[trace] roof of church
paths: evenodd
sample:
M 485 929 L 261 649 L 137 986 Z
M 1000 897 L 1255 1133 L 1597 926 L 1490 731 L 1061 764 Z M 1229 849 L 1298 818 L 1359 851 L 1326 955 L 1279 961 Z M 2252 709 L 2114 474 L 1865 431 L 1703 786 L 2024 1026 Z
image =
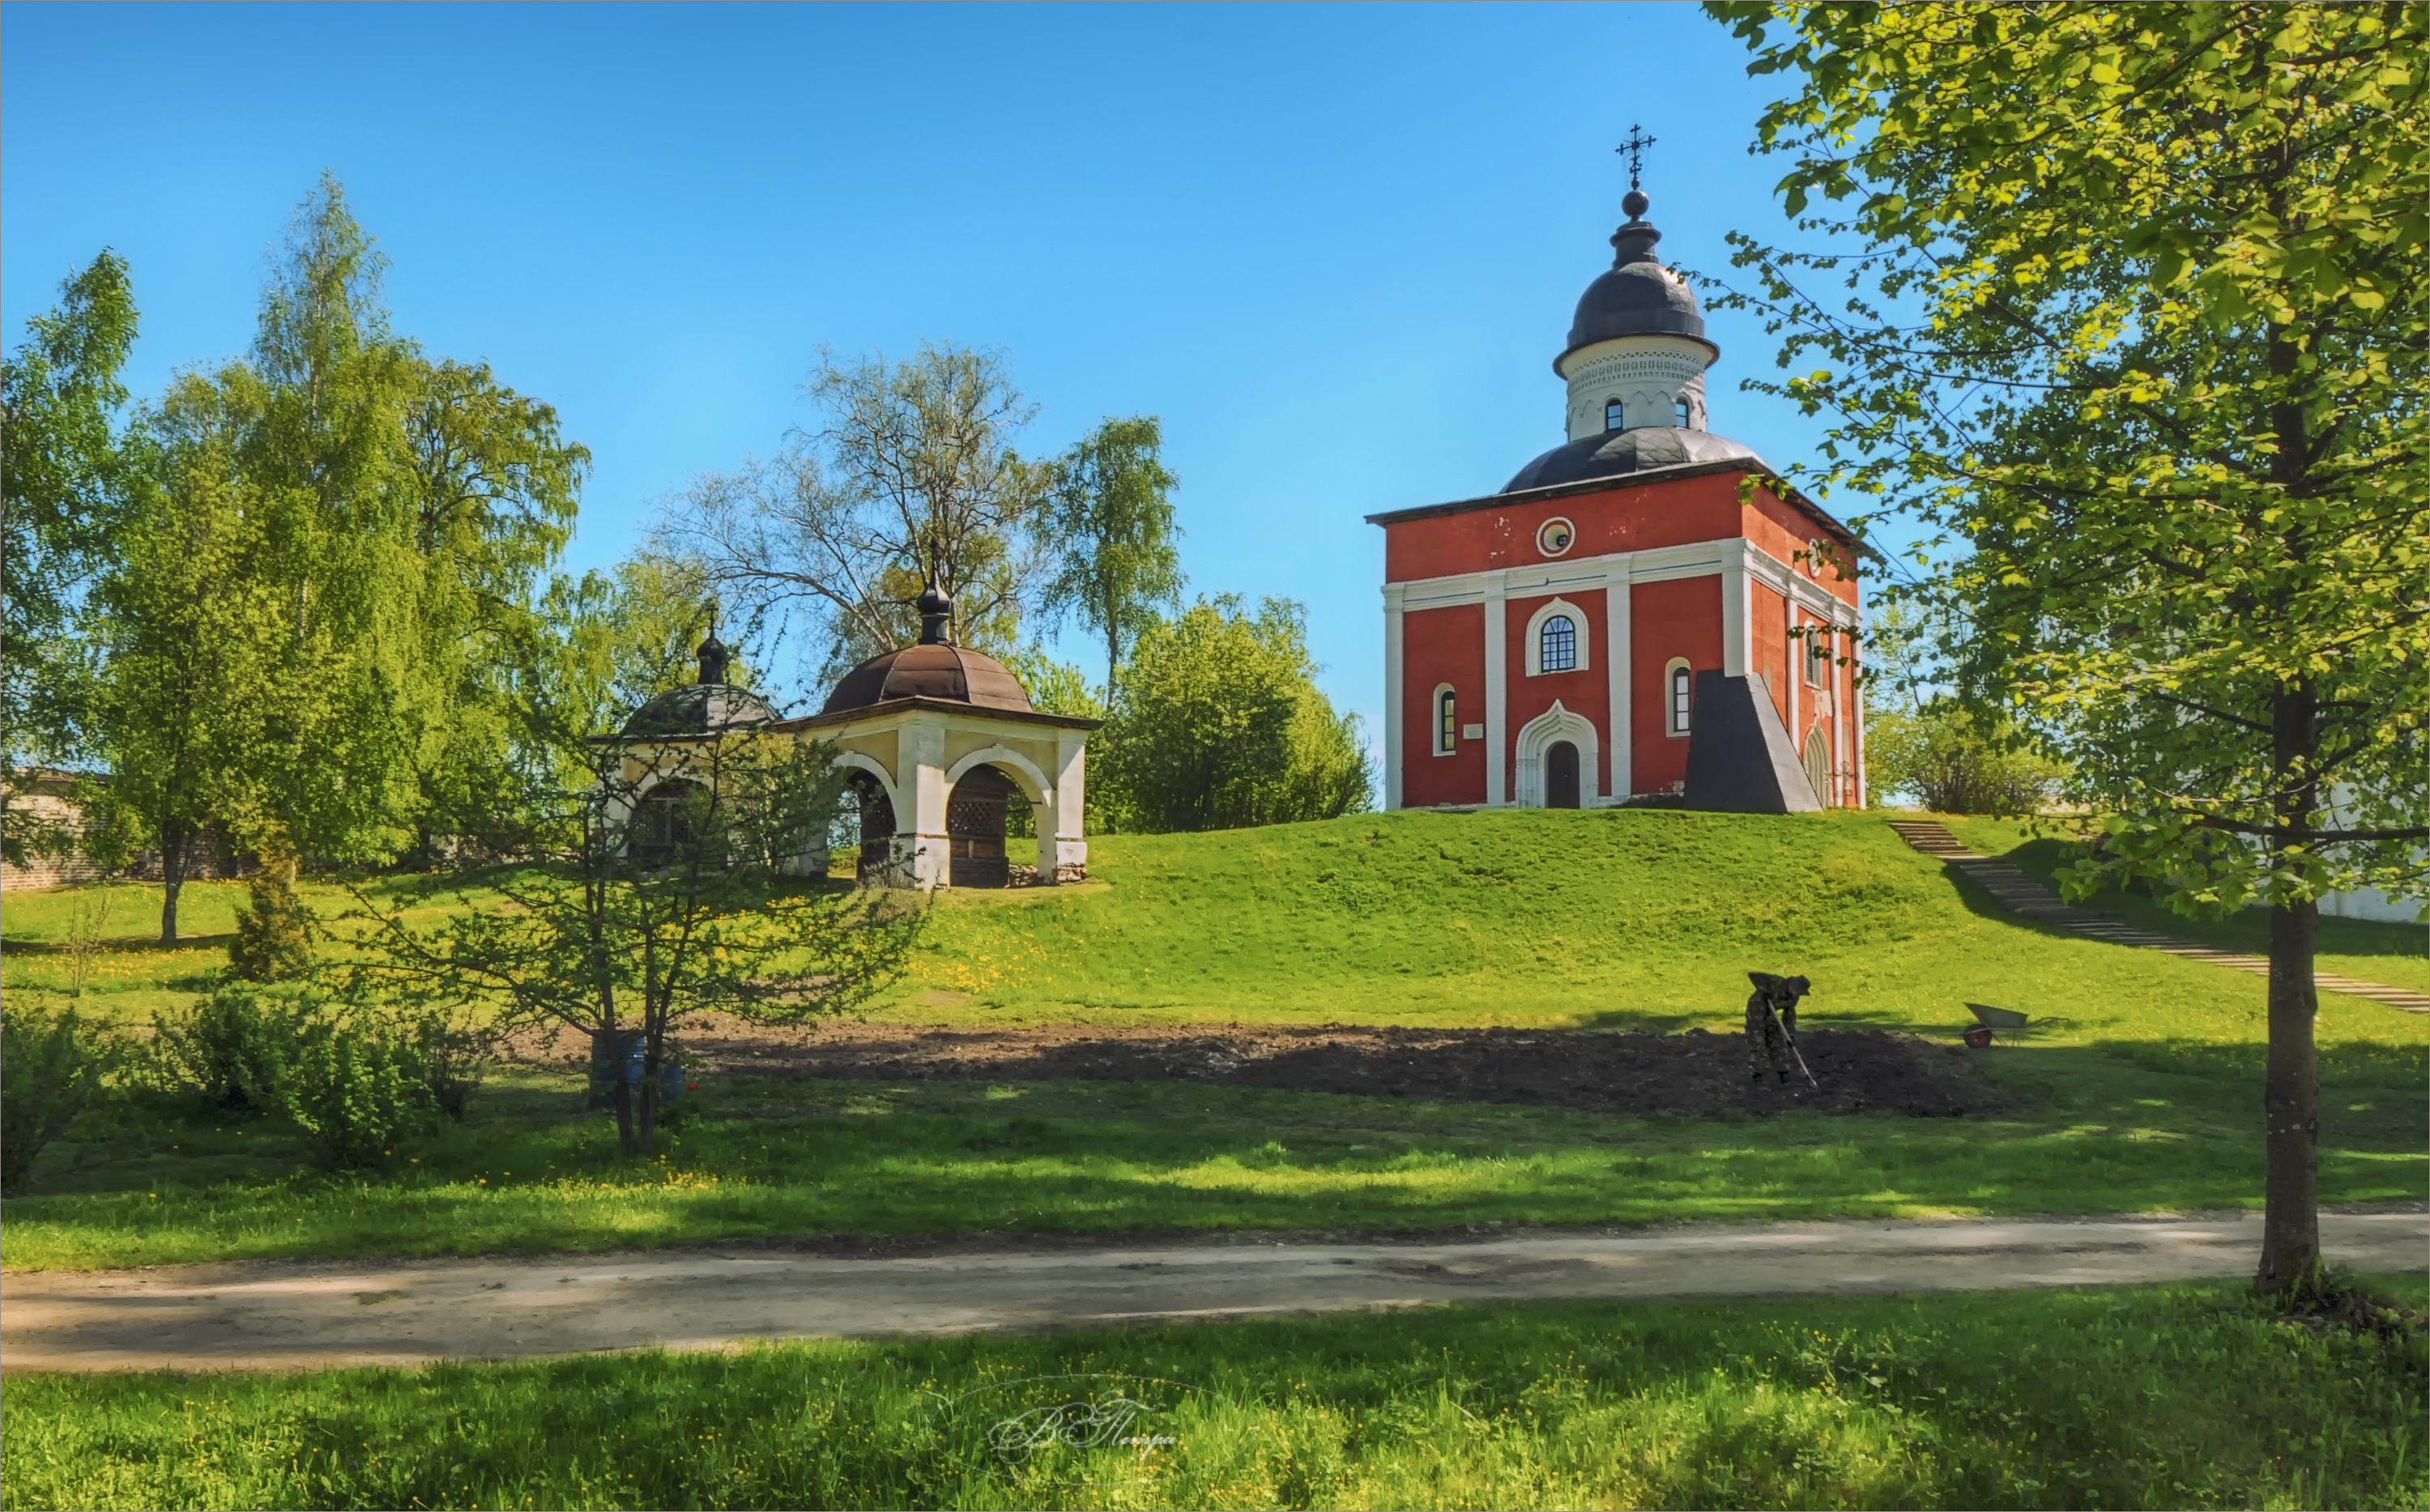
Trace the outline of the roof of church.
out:
M 1016 677 L 995 658 L 972 649 L 949 644 L 925 642 L 884 653 L 858 665 L 841 678 L 820 712 L 833 714 L 914 697 L 1013 712 L 1034 712 L 1034 708 Z
M 1754 473 L 1766 475 L 1768 486 L 1781 498 L 1806 513 L 1864 557 L 1879 555 L 1857 540 L 1853 530 L 1797 490 L 1773 474 L 1773 470 L 1757 456 L 1738 443 L 1723 441 L 1733 454 L 1717 459 L 1642 467 L 1633 472 L 1592 475 L 1574 481 L 1544 483 L 1468 499 L 1365 515 L 1368 523 L 1386 526 L 1425 519 L 1600 491 L 1618 487 L 1632 487 L 1723 473 Z M 1571 446 L 1610 442 L 1614 438 L 1608 433 Z M 1547 457 L 1571 449 L 1564 446 Z
M 699 667 L 696 682 L 663 693 L 646 702 L 628 718 L 621 732 L 624 737 L 697 737 L 724 728 L 768 724 L 782 720 L 781 711 L 757 695 L 724 681 L 730 655 L 727 647 L 717 638 L 713 624 L 707 638 L 696 650 Z
M 1631 217 L 1608 239 L 1615 251 L 1613 267 L 1591 281 L 1576 306 L 1566 346 L 1554 364 L 1558 373 L 1560 362 L 1581 348 L 1616 338 L 1647 335 L 1673 335 L 1700 341 L 1718 357 L 1719 347 L 1707 338 L 1697 297 L 1682 280 L 1660 263 L 1654 250 L 1662 234 L 1642 217 L 1651 201 L 1634 188 L 1623 199 L 1623 210 Z
M 1740 442 L 1702 431 L 1672 426 L 1645 426 L 1616 432 L 1606 432 L 1572 441 L 1543 453 L 1524 466 L 1501 491 L 1514 493 L 1538 488 L 1611 477 L 1691 463 L 1747 459 L 1759 461 L 1753 450 Z
M 975 709 L 1018 716 L 1027 721 L 1094 729 L 1097 722 L 1044 714 L 1035 709 L 1017 678 L 997 658 L 951 642 L 950 630 L 952 598 L 932 584 L 916 602 L 924 622 L 920 642 L 881 654 L 859 664 L 839 680 L 814 721 L 828 721 L 890 705 L 911 704 Z
M 661 694 L 648 701 L 627 720 L 621 733 L 626 737 L 676 737 L 704 735 L 719 729 L 772 723 L 784 718 L 778 709 L 747 690 L 722 683 L 693 683 Z

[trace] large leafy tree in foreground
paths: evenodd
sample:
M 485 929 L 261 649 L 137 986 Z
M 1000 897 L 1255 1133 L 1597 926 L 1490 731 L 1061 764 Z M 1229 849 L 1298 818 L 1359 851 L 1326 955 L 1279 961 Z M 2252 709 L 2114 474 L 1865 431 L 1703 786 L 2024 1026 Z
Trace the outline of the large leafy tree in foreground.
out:
M 1751 72 L 1794 81 L 1762 119 L 1758 149 L 1789 159 L 1782 191 L 1812 247 L 1782 251 L 1739 239 L 1737 262 L 1756 276 L 1740 299 L 1768 312 L 1793 376 L 1775 386 L 1832 424 L 1819 482 L 1875 492 L 1956 545 L 1922 590 L 1963 631 L 1948 650 L 1964 692 L 2065 751 L 2089 798 L 2110 815 L 2111 844 L 2073 872 L 2080 892 L 2121 872 L 2155 879 L 2181 908 L 2267 905 L 2272 937 L 2266 1106 L 2268 1211 L 2258 1283 L 2280 1292 L 2306 1285 L 2318 1269 L 2314 945 L 2322 893 L 2366 884 L 2419 892 L 2423 825 L 2425 330 L 2421 274 L 2430 184 L 2423 113 L 2424 9 L 2421 5 L 1791 5 L 1708 4 L 1756 53 Z

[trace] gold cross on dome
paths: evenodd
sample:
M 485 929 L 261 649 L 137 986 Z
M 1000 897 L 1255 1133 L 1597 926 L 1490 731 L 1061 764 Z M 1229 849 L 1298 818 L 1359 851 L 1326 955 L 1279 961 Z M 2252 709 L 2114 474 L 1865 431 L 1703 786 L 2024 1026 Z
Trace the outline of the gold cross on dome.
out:
M 1629 158 L 1630 186 L 1633 191 L 1639 188 L 1642 150 L 1655 144 L 1656 139 L 1643 134 L 1639 125 L 1632 124 L 1630 137 L 1614 151 L 1627 155 Z

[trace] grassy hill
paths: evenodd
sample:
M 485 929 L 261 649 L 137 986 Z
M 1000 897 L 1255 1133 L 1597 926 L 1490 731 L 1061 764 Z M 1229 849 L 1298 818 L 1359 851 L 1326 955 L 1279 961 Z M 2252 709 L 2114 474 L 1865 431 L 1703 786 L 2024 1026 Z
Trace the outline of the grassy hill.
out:
M 915 973 L 875 1015 L 907 1022 L 1347 1022 L 1735 1030 L 1753 968 L 1809 974 L 1809 1022 L 1912 1029 L 1949 1043 L 1972 999 L 2068 1021 L 2023 1046 L 1969 1057 L 2014 1104 L 1998 1117 L 1786 1114 L 1748 1123 L 1230 1087 L 1088 1081 L 1008 1084 L 736 1079 L 713 1088 L 663 1158 L 639 1166 L 617 1155 L 604 1117 L 581 1112 L 574 1072 L 525 1066 L 500 1070 L 464 1124 L 414 1142 L 389 1170 L 358 1178 L 318 1175 L 282 1126 L 162 1105 L 47 1150 L 33 1195 L 10 1199 L 0 1251 L 11 1267 L 93 1266 L 287 1254 L 594 1248 L 805 1234 L 1345 1227 L 2162 1209 L 2247 1205 L 2258 1200 L 2263 982 L 2244 974 L 2031 925 L 2005 913 L 1863 813 L 1756 819 L 1663 811 L 1386 815 L 1213 835 L 1100 839 L 1085 887 L 944 894 Z M 2360 999 L 2322 997 L 2322 1197 L 2331 1202 L 2421 1200 L 2430 1174 L 2420 1090 L 2430 1022 Z M 222 940 L 110 952 L 86 1006 L 131 1022 L 211 985 Z M 8 939 L 58 939 L 71 889 L 8 896 Z M 2419 932 L 2341 922 L 2336 946 L 2420 970 Z M 231 887 L 190 892 L 192 928 L 226 929 Z M 11 952 L 8 988 L 59 970 L 57 955 Z M 397 877 L 375 886 L 408 901 L 418 884 Z M 315 905 L 335 912 L 338 889 L 313 884 Z
M 1398 813 L 1206 835 L 1107 837 L 1093 840 L 1087 888 L 943 894 L 918 978 L 884 1012 L 901 1019 L 988 1021 L 1352 1020 L 1432 1024 L 1525 1023 L 1609 1027 L 1727 1026 L 1743 1005 L 1748 969 L 1808 974 L 1817 986 L 1808 1009 L 1816 1018 L 1939 1032 L 1968 1022 L 1967 1000 L 2070 1019 L 2069 1037 L 2250 1041 L 2262 1037 L 2261 979 L 2022 922 L 1897 839 L 1877 815 L 1731 816 L 1663 810 L 1535 811 L 1468 814 Z M 2399 960 L 2422 970 L 2421 932 L 2333 920 L 2334 968 L 2387 978 Z M 2421 1041 L 2422 1022 L 2356 999 L 2323 998 L 2323 1037 Z

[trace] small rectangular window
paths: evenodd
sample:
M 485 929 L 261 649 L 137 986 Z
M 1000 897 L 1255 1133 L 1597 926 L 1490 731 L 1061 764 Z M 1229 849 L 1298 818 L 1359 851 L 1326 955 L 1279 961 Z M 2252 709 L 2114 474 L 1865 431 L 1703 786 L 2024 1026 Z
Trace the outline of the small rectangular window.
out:
M 1822 632 L 1818 631 L 1804 638 L 1805 651 L 1805 679 L 1807 686 L 1820 689 L 1827 685 L 1832 659 L 1830 646 Z
M 1683 667 L 1673 670 L 1671 683 L 1672 723 L 1674 733 L 1687 733 L 1690 726 L 1692 683 L 1690 670 Z

